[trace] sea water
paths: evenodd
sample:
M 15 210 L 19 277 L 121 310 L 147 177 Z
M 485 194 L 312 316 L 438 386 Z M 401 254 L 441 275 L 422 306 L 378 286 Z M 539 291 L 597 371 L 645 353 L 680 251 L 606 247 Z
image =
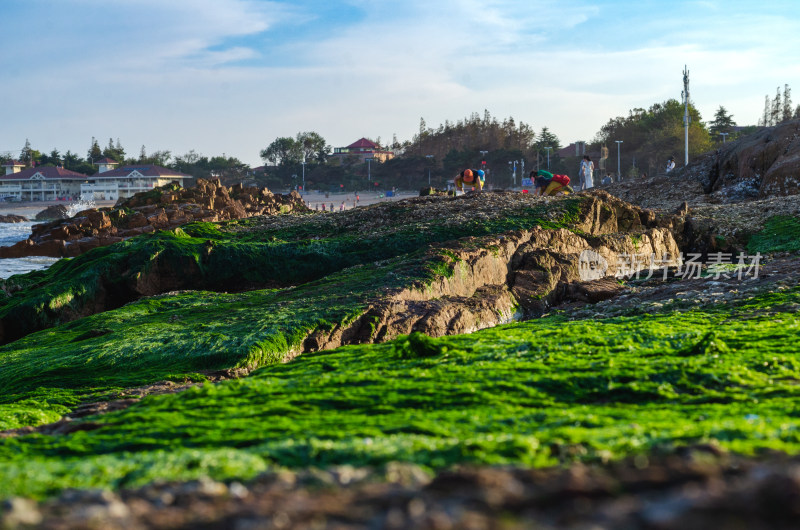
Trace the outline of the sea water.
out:
M 5 279 L 16 274 L 23 274 L 31 271 L 45 269 L 61 258 L 32 256 L 34 257 L 0 259 L 0 279 Z M 31 234 L 31 227 L 40 222 L 30 221 L 19 223 L 0 223 L 0 246 L 10 246 L 19 241 L 27 239 Z M 73 201 L 66 204 L 66 215 L 71 218 L 79 212 L 98 207 L 92 199 L 83 200 Z M 12 210 L 7 213 L 17 213 Z
M 21 274 L 36 270 L 45 269 L 61 258 L 44 257 L 34 256 L 35 257 L 14 258 L 0 259 L 0 278 L 5 279 L 15 274 Z M 0 223 L 0 246 L 10 246 L 19 241 L 27 239 L 31 234 L 31 227 L 38 222 L 23 222 L 21 223 Z

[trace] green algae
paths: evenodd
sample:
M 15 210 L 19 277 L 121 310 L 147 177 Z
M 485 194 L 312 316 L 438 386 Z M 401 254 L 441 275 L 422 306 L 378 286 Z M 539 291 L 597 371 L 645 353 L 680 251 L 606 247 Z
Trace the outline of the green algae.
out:
M 789 216 L 773 216 L 766 221 L 762 230 L 752 235 L 747 244 L 747 249 L 751 254 L 760 253 L 765 254 L 775 252 L 796 252 L 800 250 L 800 219 Z
M 0 494 L 48 495 L 66 487 L 115 487 L 140 484 L 149 480 L 185 478 L 195 471 L 184 463 L 187 454 L 207 462 L 222 458 L 204 471 L 218 479 L 249 478 L 258 470 L 276 466 L 381 465 L 398 459 L 437 469 L 458 463 L 546 465 L 567 461 L 602 461 L 648 451 L 667 451 L 676 446 L 704 442 L 749 455 L 767 449 L 800 450 L 800 346 L 800 316 L 774 309 L 800 302 L 800 289 L 791 289 L 757 296 L 740 304 L 588 321 L 568 321 L 559 316 L 496 327 L 468 335 L 434 338 L 413 334 L 385 344 L 354 346 L 301 356 L 291 363 L 265 367 L 243 379 L 194 388 L 178 394 L 149 397 L 128 409 L 91 419 L 97 428 L 64 436 L 24 436 L 0 441 Z
M 8 343 L 26 335 L 93 312 L 98 302 L 105 311 L 141 297 L 139 283 L 147 283 L 150 272 L 156 278 L 171 278 L 166 288 L 217 291 L 237 291 L 267 287 L 286 287 L 310 282 L 347 268 L 414 253 L 432 244 L 459 238 L 466 234 L 481 236 L 540 226 L 547 228 L 570 227 L 576 224 L 582 199 L 571 199 L 496 211 L 491 218 L 472 219 L 457 224 L 447 219 L 408 219 L 412 208 L 399 204 L 380 205 L 384 220 L 364 234 L 364 219 L 355 214 L 282 216 L 296 221 L 281 228 L 271 228 L 266 217 L 217 224 L 193 223 L 177 228 L 140 236 L 106 247 L 98 248 L 72 259 L 61 260 L 45 271 L 15 276 L 2 283 L 9 296 L 0 299 L 0 318 L 5 322 L 3 343 Z

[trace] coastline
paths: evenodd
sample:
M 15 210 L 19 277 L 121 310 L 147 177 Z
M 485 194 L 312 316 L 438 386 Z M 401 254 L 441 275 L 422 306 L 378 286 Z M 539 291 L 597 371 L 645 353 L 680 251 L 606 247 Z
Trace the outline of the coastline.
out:
M 76 204 L 81 201 L 34 201 L 32 202 L 22 202 L 12 203 L 4 202 L 0 203 L 0 215 L 20 215 L 25 217 L 30 221 L 34 221 L 37 214 L 51 206 L 58 205 L 62 205 L 66 207 Z M 96 207 L 113 206 L 117 201 L 95 201 Z
M 380 197 L 380 193 L 374 192 L 358 192 L 359 199 L 356 205 L 356 193 L 352 192 L 340 193 L 326 193 L 309 192 L 300 194 L 311 209 L 321 208 L 323 203 L 330 209 L 330 204 L 334 204 L 334 211 L 340 211 L 342 203 L 344 203 L 344 209 L 349 210 L 356 206 L 363 206 L 384 202 L 396 201 L 412 197 L 419 197 L 419 192 L 397 192 L 393 197 Z M 37 214 L 49 207 L 55 205 L 61 205 L 68 207 L 81 201 L 34 201 L 32 202 L 20 202 L 14 203 L 0 202 L 0 215 L 20 215 L 26 217 L 29 221 L 34 221 Z M 94 201 L 97 208 L 114 206 L 117 201 L 111 200 L 109 201 Z

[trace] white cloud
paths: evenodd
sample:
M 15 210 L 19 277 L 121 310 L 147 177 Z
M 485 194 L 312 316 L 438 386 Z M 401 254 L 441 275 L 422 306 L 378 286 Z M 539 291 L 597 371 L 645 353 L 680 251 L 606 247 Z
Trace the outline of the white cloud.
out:
M 765 95 L 786 83 L 800 87 L 800 68 L 791 56 L 800 39 L 797 17 L 784 17 L 784 11 L 760 6 L 746 12 L 719 2 L 680 2 L 657 16 L 619 17 L 624 2 L 475 0 L 383 2 L 352 0 L 347 5 L 361 11 L 363 17 L 329 23 L 304 4 L 238 0 L 118 0 L 73 0 L 53 4 L 47 17 L 59 21 L 54 32 L 25 31 L 23 20 L 7 19 L 17 37 L 2 36 L 0 98 L 7 103 L 6 126 L 0 130 L 0 150 L 20 148 L 26 136 L 43 149 L 86 150 L 91 136 L 119 138 L 129 151 L 165 149 L 181 154 L 192 148 L 209 155 L 224 152 L 257 165 L 259 150 L 278 136 L 293 135 L 302 130 L 317 130 L 334 145 L 345 145 L 361 136 L 408 139 L 416 132 L 420 116 L 433 126 L 487 110 L 500 118 L 511 116 L 538 129 L 546 125 L 565 142 L 591 138 L 608 119 L 669 98 L 680 98 L 683 65 L 690 68 L 693 99 L 707 120 L 721 103 L 743 124 L 756 122 Z M 283 36 L 279 48 L 264 48 L 261 40 L 277 33 Z M 292 41 L 286 28 L 305 30 L 303 40 Z M 634 2 L 642 12 L 648 3 Z

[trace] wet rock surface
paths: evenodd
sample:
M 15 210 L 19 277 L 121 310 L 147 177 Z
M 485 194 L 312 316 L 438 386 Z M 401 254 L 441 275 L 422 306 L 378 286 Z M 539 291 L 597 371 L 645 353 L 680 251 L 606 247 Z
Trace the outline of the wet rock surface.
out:
M 34 219 L 37 221 L 61 220 L 69 218 L 68 209 L 65 205 L 52 205 L 37 213 Z
M 129 199 L 121 199 L 115 207 L 84 210 L 67 219 L 66 208 L 60 205 L 52 206 L 36 216 L 36 220 L 52 219 L 56 220 L 33 226 L 31 237 L 8 247 L 0 247 L 0 258 L 16 258 L 29 256 L 74 257 L 94 248 L 119 242 L 134 236 L 163 229 L 170 229 L 195 221 L 211 222 L 245 218 L 255 216 L 308 210 L 298 192 L 293 192 L 289 195 L 275 195 L 265 188 L 261 189 L 237 185 L 230 188 L 221 185 L 218 179 L 211 180 L 199 179 L 194 188 L 181 188 L 174 184 L 137 194 Z
M 382 528 L 461 529 L 530 528 L 665 529 L 688 530 L 714 528 L 782 529 L 795 528 L 800 506 L 800 460 L 777 453 L 749 459 L 729 455 L 713 445 L 699 445 L 664 454 L 638 455 L 620 462 L 592 465 L 566 464 L 562 467 L 539 469 L 512 467 L 458 467 L 431 475 L 411 464 L 391 464 L 382 469 L 335 467 L 326 470 L 270 471 L 249 482 L 219 482 L 206 478 L 181 483 L 167 482 L 116 492 L 71 489 L 52 499 L 39 503 L 15 497 L 3 502 L 0 523 L 9 528 L 35 527 L 57 529 L 98 528 L 222 528 L 355 529 Z
M 28 220 L 26 217 L 18 215 L 11 214 L 7 215 L 0 215 L 0 223 L 14 223 L 27 222 Z

